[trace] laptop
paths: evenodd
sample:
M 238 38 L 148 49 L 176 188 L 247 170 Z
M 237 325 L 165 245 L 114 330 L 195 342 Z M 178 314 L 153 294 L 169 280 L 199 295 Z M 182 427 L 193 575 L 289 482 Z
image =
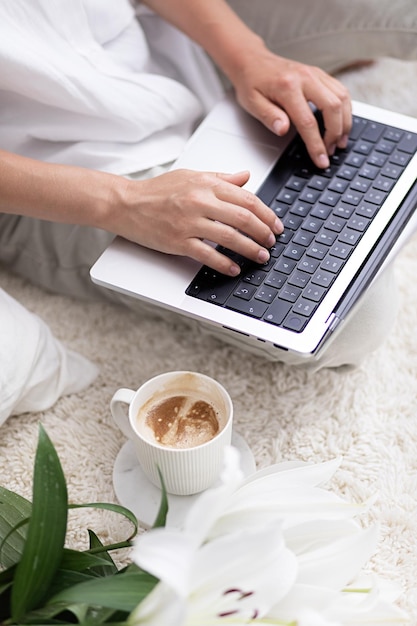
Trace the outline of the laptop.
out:
M 363 295 L 386 265 L 391 262 L 416 227 L 417 183 L 417 119 L 359 102 L 353 101 L 354 122 L 347 149 L 337 151 L 328 170 L 322 171 L 314 167 L 298 134 L 293 130 L 284 138 L 278 138 L 241 109 L 230 94 L 215 106 L 194 133 L 173 168 L 231 172 L 249 169 L 252 175 L 246 186 L 271 207 L 284 223 L 284 231 L 271 251 L 270 261 L 264 265 L 257 265 L 223 249 L 241 265 L 242 271 L 238 279 L 226 277 L 190 259 L 154 252 L 117 236 L 91 269 L 91 278 L 97 284 L 194 319 L 247 348 L 251 347 L 268 357 L 279 361 L 285 351 L 307 359 L 316 359 L 321 355 L 359 304 Z

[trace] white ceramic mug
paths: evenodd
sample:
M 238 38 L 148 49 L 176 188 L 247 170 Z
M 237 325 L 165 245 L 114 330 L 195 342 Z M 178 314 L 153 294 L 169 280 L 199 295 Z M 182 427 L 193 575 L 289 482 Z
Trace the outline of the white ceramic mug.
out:
M 204 490 L 212 485 L 218 478 L 223 464 L 224 448 L 231 443 L 233 415 L 233 406 L 230 396 L 223 386 L 214 379 L 200 373 L 184 371 L 176 371 L 162 374 L 150 379 L 135 391 L 124 388 L 119 389 L 113 396 L 110 406 L 113 418 L 123 433 L 133 442 L 140 466 L 151 482 L 160 487 L 161 483 L 158 467 L 162 475 L 167 492 L 178 495 L 190 495 Z M 207 404 L 214 410 L 219 426 L 218 431 L 207 441 L 191 447 L 174 447 L 159 443 L 154 433 L 150 436 L 148 427 L 144 425 L 144 417 L 148 406 L 156 407 L 166 399 L 180 396 L 191 396 Z

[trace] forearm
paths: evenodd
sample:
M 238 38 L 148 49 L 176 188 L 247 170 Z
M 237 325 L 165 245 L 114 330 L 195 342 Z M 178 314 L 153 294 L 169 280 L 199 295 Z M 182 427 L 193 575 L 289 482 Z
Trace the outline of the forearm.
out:
M 167 21 L 174 25 L 203 47 L 216 63 L 233 82 L 233 78 L 245 64 L 245 58 L 256 55 L 264 46 L 262 39 L 249 29 L 224 0 L 172 0 L 168 3 L 164 0 L 143 0 L 145 4 Z
M 22 215 L 58 222 L 94 226 L 110 230 L 117 200 L 118 188 L 123 185 L 123 181 L 119 181 L 119 177 L 100 172 L 77 167 L 47 163 L 6 152 L 0 150 L 0 212 Z

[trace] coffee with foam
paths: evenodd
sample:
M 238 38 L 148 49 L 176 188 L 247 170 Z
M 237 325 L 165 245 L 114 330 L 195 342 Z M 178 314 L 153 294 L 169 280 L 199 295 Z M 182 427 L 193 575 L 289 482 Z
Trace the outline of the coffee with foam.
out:
M 203 397 L 200 393 L 187 391 L 183 393 L 179 392 L 175 395 L 163 395 L 159 394 L 152 397 L 140 408 L 137 418 L 138 432 L 147 439 L 160 445 L 175 448 L 189 448 L 201 445 L 212 439 L 221 431 L 225 424 L 223 413 L 211 398 Z

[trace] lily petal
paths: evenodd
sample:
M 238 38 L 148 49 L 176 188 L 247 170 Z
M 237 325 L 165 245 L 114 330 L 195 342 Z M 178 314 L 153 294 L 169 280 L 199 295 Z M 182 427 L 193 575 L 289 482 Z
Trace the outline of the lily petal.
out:
M 186 597 L 190 584 L 190 573 L 198 543 L 192 535 L 186 534 L 177 529 L 165 528 L 156 528 L 137 537 L 132 552 L 132 560 L 140 567 L 163 581 L 181 597 Z

